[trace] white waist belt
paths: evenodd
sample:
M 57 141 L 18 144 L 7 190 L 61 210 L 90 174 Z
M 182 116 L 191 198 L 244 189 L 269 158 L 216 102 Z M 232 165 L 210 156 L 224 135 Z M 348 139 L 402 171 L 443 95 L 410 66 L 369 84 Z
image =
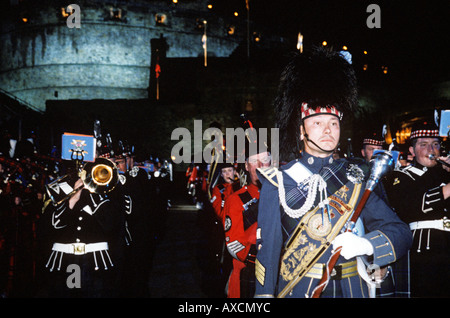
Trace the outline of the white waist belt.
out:
M 52 249 L 54 251 L 78 255 L 83 255 L 87 253 L 99 251 L 104 250 L 108 250 L 108 243 L 106 242 L 101 242 L 97 243 L 91 243 L 87 244 L 83 243 L 70 243 L 66 244 L 60 243 L 54 243 Z
M 446 218 L 442 218 L 444 219 L 437 220 L 423 221 L 413 222 L 409 223 L 410 228 L 411 230 L 424 229 L 436 229 L 444 231 L 450 231 L 450 220 Z

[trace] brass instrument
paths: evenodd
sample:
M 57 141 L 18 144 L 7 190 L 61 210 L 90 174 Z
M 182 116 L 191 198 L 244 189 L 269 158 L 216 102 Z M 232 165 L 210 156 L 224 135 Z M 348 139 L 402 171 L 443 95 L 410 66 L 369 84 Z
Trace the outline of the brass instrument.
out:
M 58 205 L 69 199 L 81 189 L 85 188 L 92 193 L 105 194 L 113 190 L 119 181 L 119 174 L 115 163 L 108 159 L 104 158 L 98 158 L 93 162 L 88 162 L 83 165 L 78 174 L 84 185 L 74 189 L 67 183 L 70 179 L 71 175 L 65 175 L 46 185 L 46 189 L 47 193 L 54 205 Z

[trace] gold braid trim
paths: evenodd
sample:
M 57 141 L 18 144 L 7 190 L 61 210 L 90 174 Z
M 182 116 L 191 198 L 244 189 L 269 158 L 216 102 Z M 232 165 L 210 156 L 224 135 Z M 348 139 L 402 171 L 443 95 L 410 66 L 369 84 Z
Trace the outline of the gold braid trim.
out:
M 278 187 L 278 183 L 275 181 L 278 170 L 277 168 L 273 167 L 264 167 L 262 168 L 257 168 L 258 171 L 271 183 L 276 187 Z
M 317 211 L 319 206 L 304 215 L 293 233 L 286 246 L 286 250 L 281 261 L 280 274 L 284 280 L 289 282 L 282 290 L 277 297 L 282 298 L 286 296 L 300 281 L 325 252 L 351 216 L 358 200 L 362 185 L 359 183 L 354 185 L 354 188 L 348 204 L 342 206 L 343 209 L 337 209 L 342 215 L 326 237 L 322 239 L 319 246 L 313 243 L 308 241 L 308 236 L 304 232 L 309 220 Z M 334 200 L 335 196 L 331 195 L 329 200 Z M 306 246 L 297 249 L 301 244 Z M 344 185 L 339 191 L 346 186 Z

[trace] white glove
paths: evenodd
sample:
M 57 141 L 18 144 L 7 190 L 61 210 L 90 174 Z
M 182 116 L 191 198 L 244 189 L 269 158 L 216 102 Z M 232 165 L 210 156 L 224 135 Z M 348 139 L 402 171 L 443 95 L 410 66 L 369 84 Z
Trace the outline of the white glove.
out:
M 332 241 L 333 249 L 334 250 L 341 246 L 342 246 L 342 250 L 341 250 L 340 254 L 347 260 L 360 255 L 373 255 L 373 247 L 371 243 L 366 238 L 360 237 L 356 235 L 351 232 L 346 232 L 339 235 Z

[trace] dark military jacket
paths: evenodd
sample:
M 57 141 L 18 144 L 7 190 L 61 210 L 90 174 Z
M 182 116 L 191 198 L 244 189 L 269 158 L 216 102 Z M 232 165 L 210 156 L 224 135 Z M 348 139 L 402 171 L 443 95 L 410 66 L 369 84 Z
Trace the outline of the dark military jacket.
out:
M 438 166 L 431 168 L 425 167 L 415 162 L 411 165 L 395 171 L 389 176 L 390 183 L 386 185 L 390 203 L 401 219 L 408 223 L 418 221 L 443 218 L 450 207 L 450 200 L 444 200 L 441 187 L 450 181 L 450 174 Z
M 448 268 L 450 261 L 450 223 L 448 219 L 450 206 L 450 200 L 443 197 L 442 186 L 450 182 L 450 173 L 444 170 L 440 165 L 430 168 L 425 167 L 414 161 L 412 165 L 394 171 L 385 183 L 389 201 L 395 211 L 403 221 L 409 224 L 413 238 L 412 246 L 408 256 L 396 263 L 396 271 L 405 276 L 405 288 L 412 297 L 450 297 L 450 274 Z
M 299 159 L 291 162 L 274 172 L 263 173 L 262 184 L 258 217 L 256 276 L 256 297 L 309 297 L 323 275 L 320 269 L 315 277 L 309 274 L 293 284 L 301 268 L 307 263 L 326 264 L 332 253 L 325 243 L 334 238 L 345 225 L 344 215 L 349 219 L 364 192 L 366 176 L 358 176 L 362 171 L 357 164 L 344 159 L 334 160 L 330 157 L 318 158 L 305 154 Z M 358 235 L 362 235 L 369 240 L 373 247 L 374 253 L 368 261 L 380 267 L 389 264 L 406 253 L 411 243 L 411 236 L 407 225 L 373 192 L 363 209 L 358 222 L 364 226 Z M 302 186 L 308 188 L 308 182 L 299 182 L 300 174 L 306 170 L 312 175 L 319 174 L 327 181 L 327 194 L 329 198 L 329 213 L 323 214 L 316 201 L 309 212 L 302 217 L 294 218 L 286 213 L 286 208 L 297 208 L 294 198 L 302 196 L 301 191 Z M 347 268 L 341 267 L 338 283 L 329 285 L 338 286 L 337 297 L 368 297 L 367 286 L 357 274 L 346 273 L 348 268 L 355 268 L 356 259 L 345 260 L 341 255 L 337 262 L 337 266 L 344 264 Z M 292 206 L 281 206 L 280 202 L 284 199 L 286 203 L 295 202 Z M 280 199 L 280 187 L 284 189 L 284 198 Z M 318 248 L 322 248 L 326 251 L 314 255 Z M 322 295 L 327 294 L 332 288 L 326 287 Z M 283 182 L 278 184 L 280 174 Z M 299 225 L 302 228 L 298 234 Z

